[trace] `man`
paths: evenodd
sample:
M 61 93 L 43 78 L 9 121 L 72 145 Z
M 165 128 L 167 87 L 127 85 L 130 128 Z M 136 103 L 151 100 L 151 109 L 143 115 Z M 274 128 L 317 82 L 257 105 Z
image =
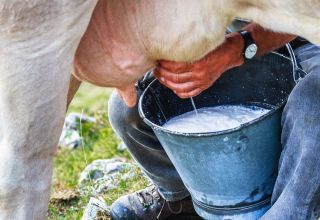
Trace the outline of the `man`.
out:
M 265 220 L 293 220 L 316 219 L 320 204 L 320 174 L 318 170 L 320 166 L 320 160 L 317 154 L 320 150 L 320 111 L 318 107 L 320 103 L 320 48 L 297 38 L 293 44 L 297 58 L 301 66 L 308 74 L 293 90 L 285 107 L 282 119 L 282 139 L 283 149 L 279 165 L 279 173 L 272 197 L 272 208 L 261 218 Z M 190 196 L 174 167 L 151 129 L 140 118 L 136 107 L 130 108 L 126 107 L 120 97 L 114 92 L 109 102 L 109 115 L 112 126 L 126 145 L 133 157 L 152 181 L 154 185 L 135 193 L 121 197 L 112 204 L 112 219 L 162 219 L 178 216 L 195 216 Z M 261 55 L 281 46 L 295 38 L 289 35 L 271 32 L 255 24 L 250 24 L 244 28 L 247 32 L 228 34 L 224 43 L 215 50 L 211 52 L 202 59 L 192 64 L 162 61 L 155 73 L 156 77 L 165 85 L 174 91 L 180 98 L 194 97 L 213 84 L 226 70 L 243 64 L 248 59 L 255 55 Z M 152 79 L 147 76 L 137 85 L 138 97 Z M 255 52 L 248 50 L 249 43 L 253 40 L 259 49 Z

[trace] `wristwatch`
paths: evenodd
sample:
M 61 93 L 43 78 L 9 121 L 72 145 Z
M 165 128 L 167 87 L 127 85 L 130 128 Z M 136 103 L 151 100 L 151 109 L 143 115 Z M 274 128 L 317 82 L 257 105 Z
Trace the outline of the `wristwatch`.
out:
M 243 52 L 244 59 L 246 60 L 250 60 L 257 54 L 258 48 L 255 42 L 250 33 L 250 32 L 243 30 L 238 32 L 240 33 L 240 34 L 244 40 L 245 44 Z

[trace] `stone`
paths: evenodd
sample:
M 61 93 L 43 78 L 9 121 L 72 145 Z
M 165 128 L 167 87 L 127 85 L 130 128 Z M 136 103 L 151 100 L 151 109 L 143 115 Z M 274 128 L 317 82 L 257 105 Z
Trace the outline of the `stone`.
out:
M 110 209 L 105 203 L 103 199 L 99 199 L 94 197 L 91 197 L 89 202 L 86 207 L 83 215 L 82 220 L 90 220 L 103 219 L 107 219 L 109 216 L 110 218 Z
M 120 152 L 125 152 L 123 151 L 127 150 L 127 146 L 123 143 L 125 142 L 122 142 L 118 145 L 117 150 Z
M 122 181 L 126 181 L 135 177 L 137 174 L 135 171 L 135 166 L 132 164 L 127 162 L 126 163 L 124 159 L 115 158 L 111 159 L 102 159 L 96 160 L 87 166 L 81 174 L 78 182 L 80 194 L 85 195 L 91 194 L 92 195 L 100 195 L 112 189 L 117 188 Z
M 70 129 L 64 126 L 62 132 L 62 133 L 59 140 L 59 147 L 63 148 L 74 149 L 78 148 L 81 144 L 82 140 L 80 135 L 78 131 L 73 129 Z
M 96 119 L 92 117 L 90 117 L 80 113 L 69 113 L 65 120 L 65 126 L 71 129 L 77 129 L 78 125 L 78 124 L 81 120 L 81 123 L 92 123 L 96 122 Z
M 78 129 L 78 124 L 79 122 L 84 123 L 93 123 L 95 122 L 95 118 L 86 116 L 86 115 L 81 114 L 77 113 L 71 113 L 66 117 L 61 136 L 60 135 L 59 144 L 58 144 L 61 148 L 65 148 L 74 149 L 80 146 L 82 141 L 82 139 Z

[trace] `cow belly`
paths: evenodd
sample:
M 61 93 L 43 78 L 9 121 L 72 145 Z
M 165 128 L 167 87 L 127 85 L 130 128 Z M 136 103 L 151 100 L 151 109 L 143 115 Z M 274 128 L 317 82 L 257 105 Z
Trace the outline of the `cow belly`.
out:
M 124 87 L 135 82 L 142 75 L 147 71 L 156 65 L 155 62 L 150 61 L 146 56 L 140 55 L 142 56 L 135 55 L 130 59 L 128 54 L 121 54 L 120 49 L 118 52 L 119 56 L 123 58 L 116 61 L 111 57 L 92 57 L 90 62 L 88 63 L 84 61 L 86 54 L 82 49 L 85 49 L 82 47 L 76 54 L 76 58 L 74 64 L 73 75 L 80 80 L 88 82 L 98 86 L 107 87 L 114 87 L 119 88 Z
M 271 30 L 297 35 L 307 39 L 314 44 L 320 45 L 320 16 L 319 12 L 320 8 L 320 0 L 303 0 L 299 1 L 293 0 L 285 0 L 281 1 L 275 0 L 233 0 L 237 3 L 232 8 L 237 8 L 235 16 L 237 16 L 251 19 L 262 26 Z
M 158 60 L 191 61 L 199 59 L 218 45 L 224 40 L 224 35 L 225 29 L 231 17 L 226 16 L 219 6 L 219 4 L 214 5 L 211 0 L 196 1 L 192 0 L 181 0 L 163 1 L 143 0 L 139 1 L 123 0 L 109 0 L 107 1 L 99 1 L 96 7 L 89 26 L 85 34 L 80 43 L 76 56 L 74 73 L 77 78 L 100 86 L 117 87 L 123 87 L 134 82 L 146 72 L 154 67 Z

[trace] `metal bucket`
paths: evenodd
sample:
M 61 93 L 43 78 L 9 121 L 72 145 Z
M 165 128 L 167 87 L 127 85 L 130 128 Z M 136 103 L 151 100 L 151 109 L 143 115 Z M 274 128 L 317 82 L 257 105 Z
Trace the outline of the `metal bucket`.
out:
M 192 197 L 195 208 L 198 214 L 205 219 L 224 219 L 251 220 L 260 218 L 270 207 L 270 199 L 277 174 L 278 162 L 281 150 L 280 136 L 281 132 L 280 120 L 283 107 L 289 94 L 295 85 L 295 81 L 292 76 L 292 64 L 290 59 L 275 53 L 271 53 L 260 58 L 255 59 L 238 68 L 233 69 L 227 72 L 210 88 L 193 99 L 198 108 L 229 104 L 245 104 L 256 103 L 273 110 L 255 120 L 245 124 L 240 127 L 220 132 L 202 133 L 182 133 L 166 130 L 162 126 L 168 119 L 193 110 L 190 99 L 180 99 L 173 92 L 162 85 L 157 81 L 153 81 L 141 96 L 139 103 L 139 113 L 146 123 L 152 128 L 178 172 Z

